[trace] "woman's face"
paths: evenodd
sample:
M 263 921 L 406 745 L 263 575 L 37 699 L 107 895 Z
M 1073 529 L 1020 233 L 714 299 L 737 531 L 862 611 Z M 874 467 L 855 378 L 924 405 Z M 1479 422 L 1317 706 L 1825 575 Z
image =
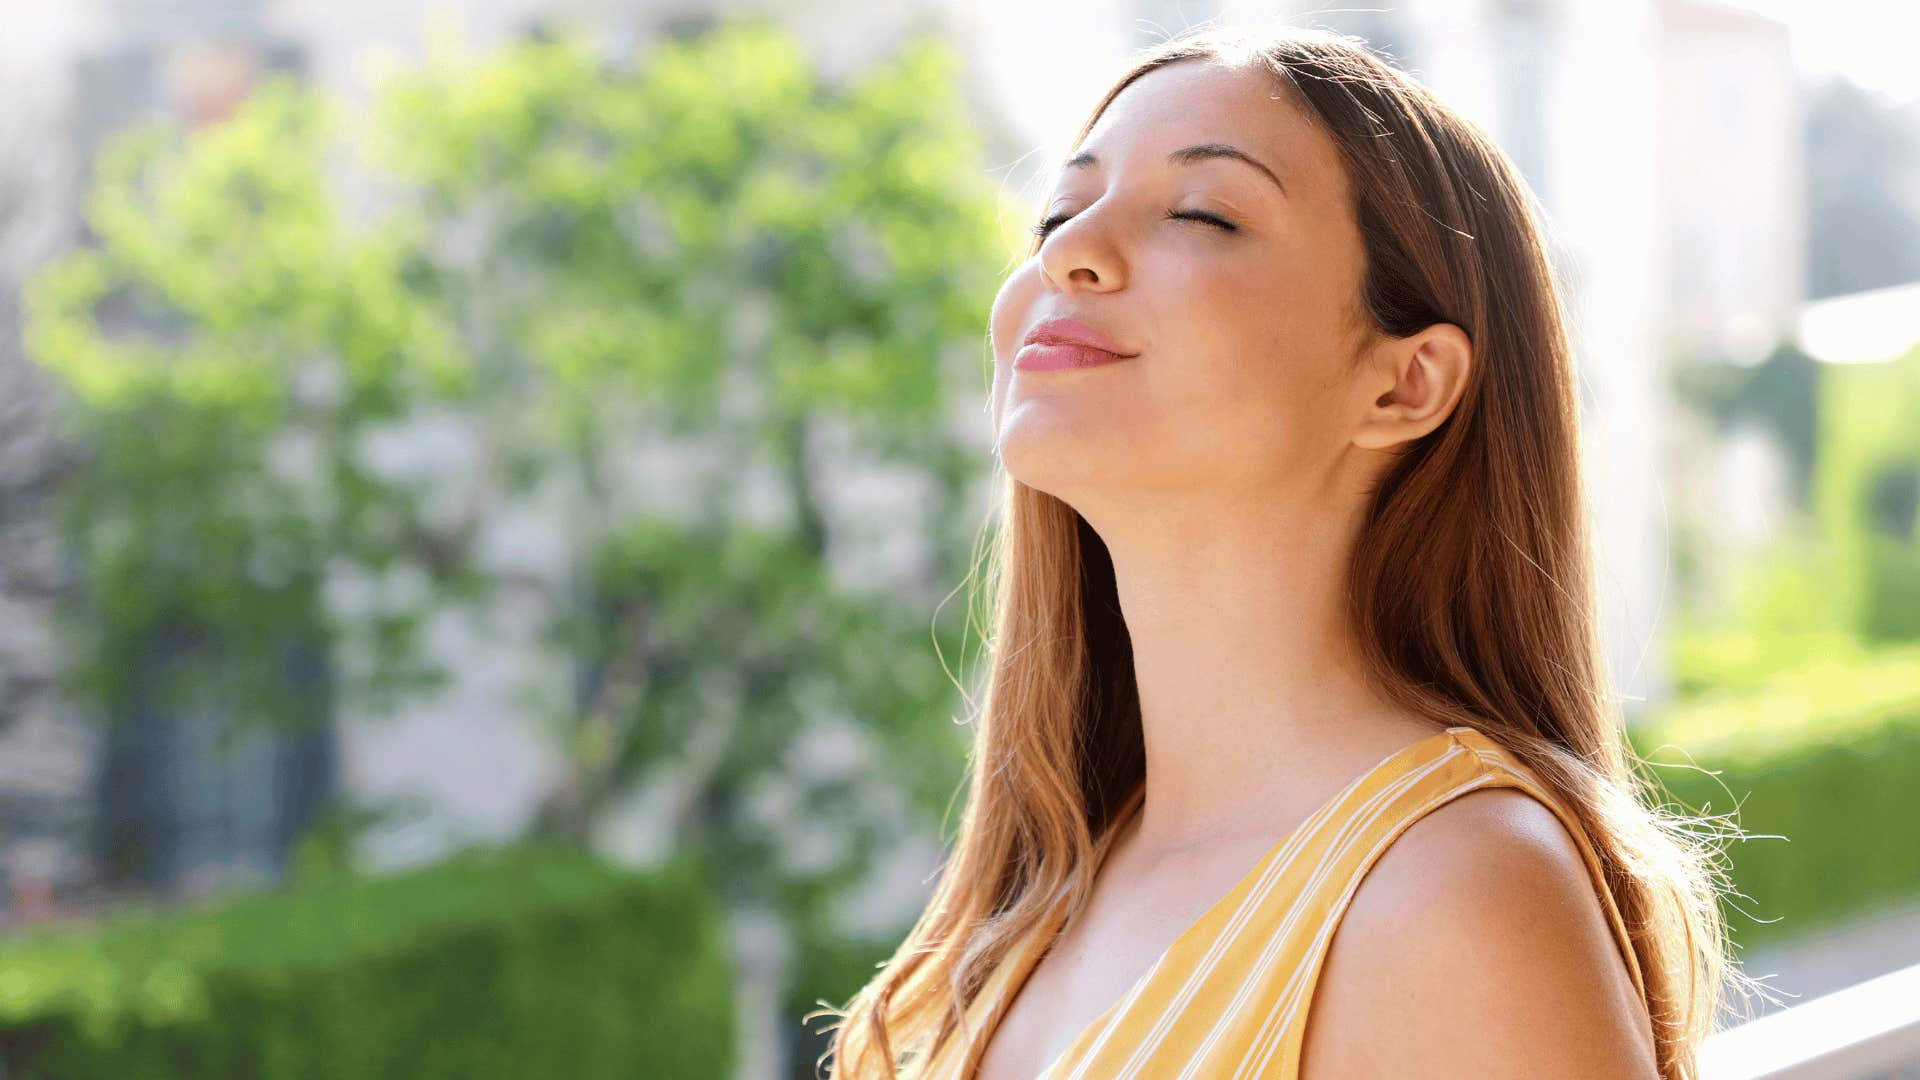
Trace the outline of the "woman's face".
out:
M 1381 392 L 1363 388 L 1349 366 L 1364 257 L 1336 148 L 1262 70 L 1184 61 L 1148 73 L 1120 92 L 1092 128 L 1044 205 L 1043 217 L 1061 222 L 1002 286 L 993 304 L 991 325 L 995 364 L 992 409 L 998 455 L 1014 478 L 1062 498 L 1098 524 L 1091 510 L 1127 494 L 1295 495 L 1331 479 L 1357 411 Z M 1057 317 L 1077 319 L 1103 332 L 1129 359 L 1075 370 L 1026 370 L 1014 366 L 1029 330 Z M 1264 167 L 1215 152 L 1178 152 L 1205 145 L 1233 148 Z M 1232 229 L 1189 215 L 1222 218 Z

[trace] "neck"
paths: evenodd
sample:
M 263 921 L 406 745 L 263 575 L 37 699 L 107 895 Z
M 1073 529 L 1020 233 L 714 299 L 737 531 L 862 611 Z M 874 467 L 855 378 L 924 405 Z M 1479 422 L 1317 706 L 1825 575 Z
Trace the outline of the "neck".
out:
M 1255 512 L 1237 506 L 1233 511 L 1154 514 L 1154 531 L 1102 533 L 1114 564 L 1119 601 L 1129 633 L 1141 709 L 1146 765 L 1146 800 L 1137 818 L 1134 841 L 1149 851 L 1172 850 L 1290 816 L 1323 780 L 1340 781 L 1436 726 L 1400 716 L 1371 683 L 1352 636 L 1343 597 L 1355 520 L 1352 514 L 1289 514 L 1283 506 Z

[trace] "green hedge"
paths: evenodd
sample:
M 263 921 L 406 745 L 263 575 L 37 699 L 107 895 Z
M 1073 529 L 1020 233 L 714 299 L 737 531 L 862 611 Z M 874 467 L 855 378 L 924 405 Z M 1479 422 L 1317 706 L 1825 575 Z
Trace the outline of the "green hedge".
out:
M 1765 680 L 1736 679 L 1725 691 L 1707 691 L 1661 711 L 1629 731 L 1636 751 L 1656 766 L 1650 773 L 1688 811 L 1721 814 L 1738 809 L 1735 822 L 1753 838 L 1725 846 L 1734 886 L 1746 896 L 1730 898 L 1725 908 L 1732 933 L 1742 945 L 1790 938 L 1886 907 L 1920 899 L 1920 755 L 1920 645 L 1864 649 L 1826 640 L 1813 659 Z
M 700 867 L 686 862 L 638 875 L 565 850 L 475 849 L 419 872 L 329 881 L 281 893 L 253 892 L 189 913 L 137 913 L 0 943 L 0 1062 L 10 1080 L 349 1077 L 359 1078 L 714 1077 L 730 1072 L 733 1015 L 722 931 Z

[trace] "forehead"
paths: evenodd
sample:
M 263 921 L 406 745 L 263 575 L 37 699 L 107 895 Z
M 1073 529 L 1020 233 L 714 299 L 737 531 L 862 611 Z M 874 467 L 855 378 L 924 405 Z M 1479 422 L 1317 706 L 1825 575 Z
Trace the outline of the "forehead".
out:
M 1150 165 L 1170 150 L 1196 143 L 1217 142 L 1236 146 L 1268 165 L 1292 193 L 1297 188 L 1323 190 L 1339 173 L 1338 156 L 1328 136 L 1312 123 L 1293 91 L 1263 66 L 1185 60 L 1149 72 L 1120 90 L 1076 149 L 1093 152 L 1107 168 L 1137 155 L 1141 165 Z

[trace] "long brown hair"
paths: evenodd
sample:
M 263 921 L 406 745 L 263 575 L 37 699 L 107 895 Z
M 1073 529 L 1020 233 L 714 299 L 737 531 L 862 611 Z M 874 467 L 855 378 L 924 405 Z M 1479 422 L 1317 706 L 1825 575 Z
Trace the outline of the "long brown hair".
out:
M 1610 695 L 1599 631 L 1578 444 L 1579 407 L 1573 356 L 1532 195 L 1505 154 L 1476 126 L 1354 39 L 1321 31 L 1244 32 L 1209 28 L 1153 46 L 1108 90 L 1075 139 L 1076 148 L 1117 94 L 1142 75 L 1175 62 L 1263 63 L 1338 145 L 1367 260 L 1360 306 L 1371 336 L 1405 337 L 1440 321 L 1460 326 L 1474 343 L 1469 383 L 1450 418 L 1402 450 L 1375 490 L 1351 557 L 1348 601 L 1369 669 L 1397 703 L 1434 721 L 1477 728 L 1517 755 L 1580 820 L 1599 854 L 1644 974 L 1662 1078 L 1691 1078 L 1730 979 L 1743 977 L 1729 961 L 1718 893 L 1729 888 L 1716 838 L 1738 833 L 1728 821 L 1671 811 L 1642 774 Z M 960 833 L 929 904 L 891 959 L 845 1008 L 827 1053 L 841 1079 L 885 1077 L 928 1056 L 966 1023 L 965 1011 L 1007 949 L 1059 910 L 1077 911 L 1090 894 L 1096 847 L 1145 776 L 1139 701 L 1111 564 L 1103 541 L 1066 502 L 1007 477 L 1000 530 L 985 571 L 994 601 L 989 665 Z

